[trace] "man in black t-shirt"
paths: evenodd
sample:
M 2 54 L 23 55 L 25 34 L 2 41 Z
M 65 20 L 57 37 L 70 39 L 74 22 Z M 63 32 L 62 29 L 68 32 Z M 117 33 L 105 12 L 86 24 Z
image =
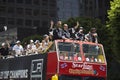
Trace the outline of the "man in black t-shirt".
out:
M 83 27 L 80 27 L 79 31 L 78 32 L 77 31 L 75 35 L 76 39 L 77 40 L 84 41 L 85 37 L 83 29 Z
M 9 56 L 9 47 L 5 45 L 7 44 L 3 43 L 2 42 L 2 47 L 0 48 L 0 52 L 1 56 L 5 56 L 5 58 L 8 54 Z
M 68 25 L 66 24 L 64 24 L 63 27 L 62 39 L 70 39 L 70 34 L 68 29 Z
M 91 42 L 98 43 L 98 38 L 97 40 L 98 34 L 97 36 L 96 28 L 91 28 L 91 29 L 88 34 L 85 35 L 85 40 Z
M 76 32 L 78 32 L 79 27 L 78 29 L 79 26 L 79 22 L 78 21 L 74 23 L 73 22 L 73 27 L 71 28 L 69 28 L 70 37 L 74 40 L 76 37 L 75 36 Z
M 53 40 L 60 39 L 62 39 L 62 33 L 63 31 L 61 27 L 62 27 L 62 22 L 60 21 L 58 21 L 56 25 L 56 27 L 53 31 Z

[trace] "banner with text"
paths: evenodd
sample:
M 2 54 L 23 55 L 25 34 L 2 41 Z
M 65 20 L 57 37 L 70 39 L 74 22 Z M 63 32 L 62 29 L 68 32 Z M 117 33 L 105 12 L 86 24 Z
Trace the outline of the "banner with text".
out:
M 46 71 L 47 55 L 48 54 L 38 54 L 36 55 L 24 56 L 20 57 L 5 59 L 0 59 L 0 80 L 13 80 L 11 79 L 16 80 L 45 80 Z

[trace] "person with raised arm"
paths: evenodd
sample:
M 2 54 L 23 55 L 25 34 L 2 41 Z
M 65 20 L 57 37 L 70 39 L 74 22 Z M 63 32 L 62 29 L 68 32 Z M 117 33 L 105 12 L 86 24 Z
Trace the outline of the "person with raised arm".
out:
M 71 38 L 74 39 L 75 39 L 75 35 L 77 31 L 79 26 L 79 22 L 77 20 L 77 22 L 73 24 L 73 27 L 69 29 L 70 35 Z
M 76 39 L 77 40 L 84 41 L 85 39 L 85 37 L 83 27 L 80 27 L 78 33 L 77 31 L 75 35 Z

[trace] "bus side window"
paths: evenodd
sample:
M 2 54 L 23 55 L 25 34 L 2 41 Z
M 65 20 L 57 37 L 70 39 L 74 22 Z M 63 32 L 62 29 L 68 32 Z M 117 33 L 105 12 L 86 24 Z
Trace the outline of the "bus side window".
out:
M 83 51 L 84 53 L 88 53 L 88 45 L 84 44 L 83 47 Z
M 66 60 L 70 59 L 68 57 L 68 52 L 65 52 L 65 60 Z
M 62 52 L 60 52 L 59 60 L 60 58 L 60 60 L 64 60 L 64 53 Z
M 60 60 L 69 60 L 68 56 L 68 52 L 66 51 L 61 51 L 59 56 Z

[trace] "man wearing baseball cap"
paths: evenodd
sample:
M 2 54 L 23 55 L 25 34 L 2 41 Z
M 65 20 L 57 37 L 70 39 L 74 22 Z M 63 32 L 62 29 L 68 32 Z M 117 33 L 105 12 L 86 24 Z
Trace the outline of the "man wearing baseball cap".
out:
M 15 55 L 18 56 L 22 55 L 23 51 L 24 51 L 23 46 L 22 46 L 20 41 L 18 41 L 20 40 L 16 41 L 16 45 L 13 46 L 13 51 L 15 51 Z

